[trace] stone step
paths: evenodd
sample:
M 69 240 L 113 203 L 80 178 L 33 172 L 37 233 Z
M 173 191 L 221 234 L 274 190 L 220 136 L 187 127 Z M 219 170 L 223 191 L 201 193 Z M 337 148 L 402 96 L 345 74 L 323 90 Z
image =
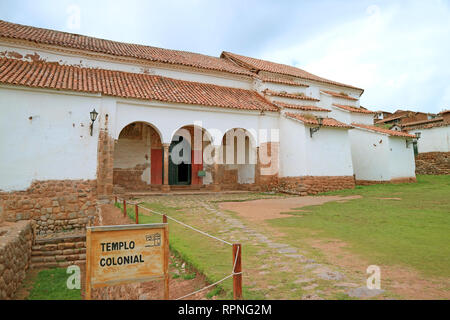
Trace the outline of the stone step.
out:
M 67 255 L 79 254 L 83 254 L 86 252 L 86 248 L 82 248 L 66 249 L 62 250 L 42 251 L 36 250 L 32 250 L 31 255 L 33 257 L 46 257 L 50 256 Z
M 43 256 L 32 256 L 31 259 L 31 263 L 33 264 L 37 263 L 52 262 L 64 262 L 81 260 L 85 260 L 86 258 L 86 254 L 84 253 L 78 253 L 80 254 L 63 255 Z
M 86 263 L 86 261 L 84 260 L 74 260 L 72 261 L 50 262 L 44 262 L 32 263 L 31 266 L 32 269 L 44 269 L 57 267 L 62 268 L 67 267 L 71 265 L 82 265 Z

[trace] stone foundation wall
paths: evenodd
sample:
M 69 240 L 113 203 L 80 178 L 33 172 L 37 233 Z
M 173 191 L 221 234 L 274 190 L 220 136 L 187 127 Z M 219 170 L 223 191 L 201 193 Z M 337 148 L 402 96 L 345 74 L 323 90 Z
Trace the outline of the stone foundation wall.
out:
M 331 191 L 345 189 L 353 189 L 355 186 L 355 181 L 353 176 L 303 176 L 301 177 L 282 177 L 278 178 L 278 187 L 279 191 L 281 191 L 298 194 L 318 194 L 316 193 Z
M 10 299 L 13 298 L 16 291 L 20 286 L 26 275 L 26 270 L 30 267 L 32 245 L 34 240 L 33 225 L 33 221 L 20 221 L 16 223 L 4 223 L 2 227 L 0 224 L 0 300 Z
M 413 183 L 417 182 L 416 178 L 414 177 L 406 177 L 404 178 L 398 178 L 390 180 L 384 181 L 364 180 L 356 180 L 356 185 L 367 185 L 384 184 L 388 184 L 409 183 Z
M 34 181 L 28 190 L 5 193 L 0 193 L 0 200 L 3 201 L 3 214 L 6 221 L 12 222 L 33 219 L 36 223 L 36 233 L 39 235 L 51 234 L 56 232 L 65 230 L 84 229 L 88 222 L 88 218 L 96 215 L 96 190 L 97 182 L 94 180 L 51 180 L 49 181 Z
M 145 190 L 151 188 L 150 184 L 149 184 L 142 180 L 142 176 L 145 170 L 149 168 L 149 165 L 138 165 L 134 168 L 129 169 L 115 168 L 113 170 L 113 184 L 119 186 L 128 190 Z
M 113 162 L 114 144 L 114 140 L 109 134 L 107 130 L 102 129 L 99 133 L 98 149 L 97 162 L 97 192 L 99 196 L 106 197 L 111 196 L 113 192 Z M 107 114 L 106 116 L 106 122 L 107 120 Z
M 419 153 L 415 160 L 416 166 L 416 174 L 433 175 L 450 175 L 450 152 L 429 152 L 427 153 Z

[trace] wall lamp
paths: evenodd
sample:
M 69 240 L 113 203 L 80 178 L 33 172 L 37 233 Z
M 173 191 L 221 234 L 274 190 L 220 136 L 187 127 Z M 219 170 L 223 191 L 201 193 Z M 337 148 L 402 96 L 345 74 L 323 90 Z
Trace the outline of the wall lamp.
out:
M 90 134 L 92 137 L 93 133 L 93 126 L 95 121 L 96 121 L 98 114 L 98 112 L 96 112 L 95 107 L 90 113 L 91 124 L 90 125 Z
M 413 139 L 406 140 L 406 147 L 409 147 L 410 144 L 417 143 L 417 142 L 420 138 L 421 136 L 421 132 L 415 132 L 415 138 Z
M 317 117 L 318 127 L 316 127 L 310 128 L 310 136 L 312 139 L 313 133 L 314 133 L 320 130 L 321 125 L 322 127 L 323 122 L 323 118 L 321 117 Z

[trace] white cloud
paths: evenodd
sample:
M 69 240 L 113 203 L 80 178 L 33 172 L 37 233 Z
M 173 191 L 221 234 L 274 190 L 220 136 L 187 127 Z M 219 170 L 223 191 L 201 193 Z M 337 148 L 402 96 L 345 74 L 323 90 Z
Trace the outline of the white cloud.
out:
M 312 33 L 310 39 L 303 43 L 265 52 L 264 58 L 296 66 L 323 77 L 365 88 L 365 92 L 361 99 L 361 104 L 371 108 L 393 110 L 400 108 L 406 108 L 436 112 L 442 109 L 444 105 L 450 105 L 450 95 L 447 90 L 450 77 L 450 10 L 447 2 L 439 1 L 414 1 L 405 6 L 405 2 L 388 2 L 386 6 L 371 5 L 358 17 L 341 25 L 333 26 L 321 34 Z

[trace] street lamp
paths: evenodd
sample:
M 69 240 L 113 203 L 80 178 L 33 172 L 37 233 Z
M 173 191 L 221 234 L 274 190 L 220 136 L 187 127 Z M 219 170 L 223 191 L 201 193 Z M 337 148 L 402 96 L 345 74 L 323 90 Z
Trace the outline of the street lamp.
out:
M 321 125 L 322 127 L 323 122 L 323 118 L 321 117 L 317 117 L 318 127 L 310 128 L 310 136 L 312 139 L 313 133 L 314 133 L 320 130 Z
M 95 122 L 98 115 L 98 112 L 96 112 L 95 107 L 90 113 L 91 124 L 90 125 L 90 134 L 92 137 L 93 133 L 93 128 L 94 122 Z

